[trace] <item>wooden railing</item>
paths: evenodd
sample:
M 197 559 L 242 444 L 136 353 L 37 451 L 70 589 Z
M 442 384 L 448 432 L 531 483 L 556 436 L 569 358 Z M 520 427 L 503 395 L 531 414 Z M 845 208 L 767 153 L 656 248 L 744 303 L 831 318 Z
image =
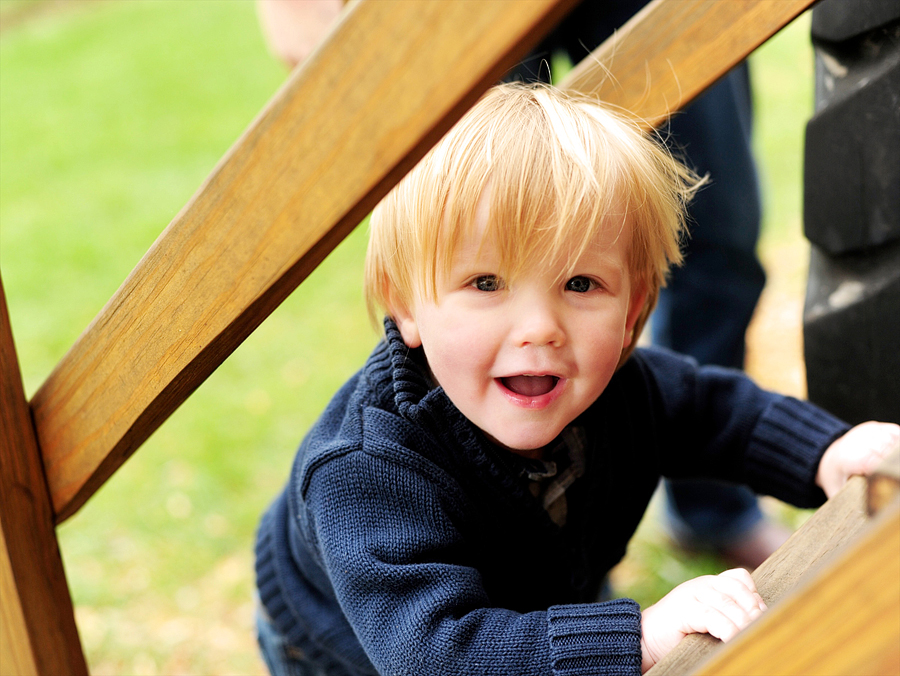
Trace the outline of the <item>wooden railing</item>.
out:
M 647 673 L 651 676 L 694 674 L 703 676 L 801 674 L 877 676 L 900 673 L 900 448 L 868 480 L 854 476 L 840 492 L 826 503 L 777 551 L 753 573 L 753 577 L 770 610 L 727 646 L 707 635 L 691 635 Z
M 73 514 L 157 428 L 303 280 L 468 107 L 570 9 L 576 0 L 492 0 L 473 4 L 442 0 L 424 3 L 363 0 L 350 6 L 323 44 L 294 73 L 160 237 L 28 404 L 25 399 L 4 298 L 0 315 L 0 442 L 0 661 L 4 674 L 87 674 L 55 534 L 55 525 Z M 643 117 L 652 127 L 695 97 L 811 4 L 812 0 L 655 0 L 571 73 L 562 86 L 596 94 Z M 822 542 L 809 525 L 757 573 L 761 590 L 775 584 L 781 596 L 812 563 L 801 541 Z M 895 528 L 891 508 L 871 528 L 879 547 L 857 544 L 848 557 L 897 566 L 900 556 L 883 532 Z M 754 646 L 786 639 L 796 628 L 788 619 L 787 628 L 750 631 L 722 655 L 756 655 Z M 685 642 L 655 673 L 682 673 L 714 644 L 701 638 Z M 831 564 L 812 585 L 841 585 L 847 563 L 842 559 Z M 850 511 L 844 496 L 821 509 L 816 519 L 834 519 Z M 879 576 L 887 602 L 899 606 L 898 593 Z M 729 663 L 719 661 L 702 673 L 735 673 Z M 783 604 L 812 604 L 801 589 Z M 823 665 L 847 651 L 840 645 L 826 654 Z M 883 623 L 888 639 L 900 637 L 900 630 Z M 767 615 L 767 627 L 780 617 L 777 608 Z M 898 661 L 879 647 L 872 653 Z M 852 600 L 857 589 L 852 583 L 846 591 Z

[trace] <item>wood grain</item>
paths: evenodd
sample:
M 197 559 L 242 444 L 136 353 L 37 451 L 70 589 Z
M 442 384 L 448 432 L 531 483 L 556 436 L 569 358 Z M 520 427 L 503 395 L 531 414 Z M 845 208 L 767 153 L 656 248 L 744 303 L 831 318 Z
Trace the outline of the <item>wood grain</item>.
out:
M 686 105 L 812 4 L 815 0 L 654 0 L 575 68 L 560 86 L 582 92 L 596 94 L 603 100 L 627 110 L 646 121 L 648 127 L 658 126 L 672 113 Z
M 820 508 L 791 538 L 761 565 L 752 575 L 762 596 L 769 606 L 776 604 L 806 576 L 816 565 L 853 540 L 867 526 L 867 516 L 865 506 L 866 482 L 863 477 L 852 477 L 841 491 Z
M 494 0 L 487 2 L 364 0 L 349 5 L 329 37 L 298 69 L 161 236 L 35 395 L 32 408 L 57 521 L 69 517 L 369 212 L 379 200 L 475 100 L 570 8 L 574 0 Z
M 16 587 L 15 578 L 6 543 L 7 536 L 3 526 L 2 512 L 0 514 L 0 673 L 14 674 L 18 676 L 37 676 L 38 672 L 31 645 L 20 596 Z
M 772 609 L 788 592 L 805 579 L 816 565 L 858 535 L 867 524 L 865 504 L 866 480 L 861 477 L 852 477 L 841 491 L 816 511 L 802 527 L 752 574 L 761 596 Z M 711 654 L 724 646 L 720 641 L 706 634 L 693 634 L 688 636 L 672 651 L 648 672 L 648 676 L 660 676 L 664 674 L 687 674 Z
M 63 674 L 75 676 L 88 674 L 75 623 L 71 599 L 65 577 L 53 523 L 53 514 L 16 356 L 3 287 L 0 282 L 0 674 Z
M 900 673 L 900 499 L 882 511 L 855 541 L 842 549 L 825 562 L 779 605 L 774 607 L 696 671 L 697 676 L 801 674 L 811 676 L 869 676 Z

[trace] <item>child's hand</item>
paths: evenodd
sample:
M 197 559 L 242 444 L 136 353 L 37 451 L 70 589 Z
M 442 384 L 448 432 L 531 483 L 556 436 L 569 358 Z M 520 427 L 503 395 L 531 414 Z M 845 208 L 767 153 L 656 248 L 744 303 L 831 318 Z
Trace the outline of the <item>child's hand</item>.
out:
M 766 605 L 758 593 L 754 582 L 746 570 L 740 568 L 726 571 L 716 576 L 704 576 L 690 580 L 676 587 L 658 602 L 642 612 L 642 673 L 646 671 L 677 645 L 689 633 L 708 633 L 727 642 L 766 609 Z
M 880 462 L 891 451 L 900 447 L 900 425 L 870 421 L 856 426 L 831 444 L 821 458 L 815 481 L 829 499 L 841 489 L 851 475 L 866 475 L 872 472 Z

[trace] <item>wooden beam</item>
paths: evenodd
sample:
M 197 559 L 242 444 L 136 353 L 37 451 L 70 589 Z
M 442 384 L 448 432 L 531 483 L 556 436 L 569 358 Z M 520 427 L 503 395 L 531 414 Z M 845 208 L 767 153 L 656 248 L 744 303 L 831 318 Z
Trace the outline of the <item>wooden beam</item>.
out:
M 868 524 L 865 506 L 866 494 L 866 479 L 857 476 L 851 478 L 841 491 L 824 505 L 781 547 L 754 571 L 752 575 L 763 598 L 770 605 L 776 604 L 789 592 L 795 588 L 814 567 L 858 536 Z
M 686 105 L 812 4 L 815 0 L 654 0 L 576 67 L 559 86 L 583 92 L 596 94 L 603 100 L 623 108 L 645 120 L 648 127 L 658 126 L 671 114 Z
M 18 365 L 3 288 L 0 281 L 0 673 L 11 676 L 20 674 L 71 675 L 88 674 L 76 627 L 71 599 L 66 581 L 53 522 L 53 512 Z
M 866 480 L 861 477 L 852 477 L 842 490 L 815 512 L 805 524 L 752 574 L 761 595 L 769 606 L 773 607 L 792 589 L 804 580 L 813 567 L 859 534 L 867 524 L 866 511 Z M 647 672 L 647 676 L 661 676 L 665 674 L 687 674 L 705 659 L 724 645 L 720 641 L 706 634 L 693 634 L 688 636 L 671 652 Z
M 7 535 L 3 529 L 2 514 L 0 512 L 0 673 L 6 672 L 13 676 L 37 676 L 38 670 L 30 639 L 20 596 L 16 587 L 15 576 L 6 543 Z
M 161 236 L 35 395 L 31 403 L 57 520 L 69 517 L 370 211 L 378 201 L 476 100 L 570 8 L 574 0 L 494 0 L 487 2 L 364 0 L 350 4 L 328 39 L 298 69 Z
M 867 507 L 870 514 L 874 514 L 893 501 L 900 493 L 900 446 L 890 454 L 868 478 Z
M 784 601 L 769 611 L 696 671 L 697 676 L 721 676 L 733 674 L 749 674 L 822 676 L 843 675 L 874 676 L 900 673 L 900 500 L 896 500 L 878 515 L 855 542 L 837 552 Z

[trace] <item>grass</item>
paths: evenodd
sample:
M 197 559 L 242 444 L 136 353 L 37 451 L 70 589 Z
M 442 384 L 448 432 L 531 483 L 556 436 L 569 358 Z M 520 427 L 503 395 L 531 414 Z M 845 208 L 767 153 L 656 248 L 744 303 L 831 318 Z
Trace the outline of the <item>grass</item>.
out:
M 0 38 L 0 263 L 27 392 L 32 393 L 287 75 L 265 49 L 251 2 L 154 0 L 98 1 L 27 13 L 27 17 L 5 22 Z M 262 674 L 252 633 L 252 539 L 257 517 L 283 483 L 298 441 L 339 384 L 361 364 L 374 342 L 360 295 L 365 232 L 358 228 L 89 502 L 58 530 L 83 642 L 93 674 Z M 803 123 L 811 111 L 811 62 L 804 44 L 809 22 L 800 22 L 754 56 L 758 99 L 759 152 L 765 163 L 767 192 L 765 248 L 777 248 L 799 237 L 800 153 Z M 616 577 L 619 590 L 649 604 L 683 579 L 721 568 L 717 559 L 693 559 L 671 551 L 652 520 L 647 520 Z M 0 18 L 27 11 L 20 0 L 0 0 Z

